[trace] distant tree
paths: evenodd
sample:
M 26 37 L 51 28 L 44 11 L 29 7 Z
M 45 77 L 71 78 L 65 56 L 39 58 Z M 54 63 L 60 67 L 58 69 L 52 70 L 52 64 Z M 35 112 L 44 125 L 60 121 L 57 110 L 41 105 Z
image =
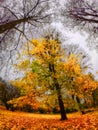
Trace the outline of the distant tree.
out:
M 93 92 L 92 94 L 93 98 L 93 104 L 94 106 L 98 106 L 98 86 Z
M 1 78 L 0 79 L 0 98 L 1 102 L 5 105 L 6 109 L 9 109 L 9 106 L 7 102 L 12 99 L 15 98 L 19 97 L 20 95 L 20 94 L 19 90 L 15 87 L 6 82 Z

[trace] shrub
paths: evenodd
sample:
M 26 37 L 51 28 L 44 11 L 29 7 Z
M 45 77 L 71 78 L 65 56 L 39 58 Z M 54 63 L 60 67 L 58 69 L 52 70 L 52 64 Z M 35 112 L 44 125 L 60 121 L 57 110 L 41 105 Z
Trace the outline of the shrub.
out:
M 42 114 L 46 114 L 47 112 L 47 110 L 45 108 L 39 107 L 38 112 Z

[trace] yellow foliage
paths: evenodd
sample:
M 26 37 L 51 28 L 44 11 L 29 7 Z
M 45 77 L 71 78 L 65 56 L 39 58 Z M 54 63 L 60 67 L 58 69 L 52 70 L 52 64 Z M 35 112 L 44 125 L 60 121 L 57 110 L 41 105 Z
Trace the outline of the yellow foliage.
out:
M 33 39 L 29 42 L 30 48 L 30 56 L 34 57 L 33 58 L 33 60 L 31 64 L 28 60 L 22 62 L 18 65 L 20 68 L 21 69 L 22 67 L 27 68 L 25 67 L 30 67 L 32 68 L 32 72 L 31 70 L 25 73 L 27 75 L 20 81 L 18 81 L 17 85 L 21 86 L 27 90 L 27 92 L 29 92 L 34 88 L 38 87 L 38 86 L 42 87 L 42 88 L 38 90 L 46 92 L 50 89 L 51 90 L 55 90 L 55 82 L 56 80 L 59 84 L 61 89 L 65 87 L 69 92 L 71 94 L 73 94 L 77 96 L 82 97 L 85 95 L 83 94 L 91 94 L 92 92 L 96 87 L 96 82 L 93 80 L 91 78 L 88 74 L 83 74 L 80 63 L 81 63 L 81 55 L 78 56 L 78 57 L 74 54 L 69 55 L 71 56 L 66 57 L 66 56 L 63 49 L 61 47 L 60 43 L 56 40 L 41 38 L 43 39 Z M 25 53 L 25 50 L 24 51 Z
M 36 94 L 32 93 L 29 93 L 28 95 L 17 98 L 12 100 L 8 101 L 9 104 L 13 104 L 14 109 L 15 108 L 19 108 L 22 109 L 25 105 L 29 105 L 35 110 L 37 110 L 39 108 L 40 104 L 36 99 Z
M 20 69 L 24 69 L 28 68 L 29 64 L 30 66 L 30 62 L 27 58 L 27 60 L 25 60 L 15 66 Z

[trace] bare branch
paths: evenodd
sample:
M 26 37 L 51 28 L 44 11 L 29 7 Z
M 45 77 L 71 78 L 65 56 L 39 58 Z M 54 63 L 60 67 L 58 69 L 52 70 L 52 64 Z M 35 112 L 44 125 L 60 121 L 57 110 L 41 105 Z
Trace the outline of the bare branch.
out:
M 0 66 L 0 70 L 2 70 L 2 66 L 3 67 L 7 68 L 9 64 L 11 64 L 13 61 L 13 53 L 16 52 L 18 53 L 18 50 L 19 48 L 22 44 L 22 35 L 24 39 L 23 39 L 24 41 L 28 41 L 29 40 L 28 35 L 30 38 L 33 32 L 31 33 L 29 33 L 29 29 L 30 31 L 35 28 L 32 27 L 36 27 L 43 23 L 46 18 L 50 16 L 49 12 L 47 11 L 48 9 L 46 7 L 48 1 L 51 1 L 49 0 L 33 0 L 29 1 L 23 0 L 19 2 L 22 3 L 18 6 L 17 7 L 17 12 L 15 7 L 14 9 L 14 1 L 12 1 L 12 6 L 4 4 L 0 5 L 0 62 L 1 62 Z M 2 55 L 2 52 L 4 52 L 4 55 Z M 7 54 L 7 58 L 5 55 Z M 28 50 L 29 52 L 29 47 Z M 5 74 L 7 71 L 6 69 L 6 71 Z M 19 10 L 18 8 L 19 6 Z M 7 53 L 6 52 L 7 50 Z
M 0 34 L 4 33 L 5 31 L 10 30 L 16 27 L 16 25 L 18 25 L 22 23 L 27 23 L 25 22 L 32 21 L 32 22 L 35 21 L 33 22 L 37 21 L 37 22 L 44 19 L 49 16 L 51 16 L 49 14 L 47 15 L 44 11 L 43 9 L 42 11 L 42 6 L 40 10 L 37 8 L 39 8 L 39 4 L 43 3 L 41 2 L 46 2 L 44 1 L 37 0 L 37 1 L 34 6 L 34 7 L 30 9 L 27 13 L 26 15 L 25 9 L 26 7 L 25 8 L 26 1 L 23 2 L 23 6 L 24 16 L 23 18 L 18 18 L 18 17 L 12 10 L 7 7 L 2 6 L 2 8 L 5 8 L 16 18 L 18 19 L 14 20 L 10 20 L 12 21 L 7 20 L 3 22 L 1 20 L 0 27 Z M 47 2 L 49 0 L 45 1 Z M 2 20 L 4 18 L 3 16 Z
M 93 25 L 98 24 L 98 10 L 94 7 L 96 6 L 93 7 L 91 3 L 90 5 L 87 1 L 83 0 L 71 0 L 73 1 L 69 2 L 68 7 L 66 10 L 66 12 L 65 12 L 67 16 L 73 20 L 74 23 L 76 20 L 76 24 L 78 22 L 82 23 L 83 22 L 87 23 L 91 23 L 95 24 Z
M 17 15 L 10 9 L 9 8 L 4 6 L 0 6 L 1 7 L 6 9 L 14 16 L 15 16 L 16 19 L 18 19 Z

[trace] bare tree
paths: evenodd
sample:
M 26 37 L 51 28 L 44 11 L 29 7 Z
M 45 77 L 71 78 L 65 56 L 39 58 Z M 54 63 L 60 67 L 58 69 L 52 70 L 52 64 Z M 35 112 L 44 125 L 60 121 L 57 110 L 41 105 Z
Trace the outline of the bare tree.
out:
M 98 8 L 97 4 L 98 6 L 98 1 L 96 0 L 69 0 L 66 4 L 66 8 L 63 12 L 63 15 L 66 15 L 68 21 L 66 22 L 70 25 L 78 28 L 79 29 L 83 29 L 88 32 L 89 32 L 91 38 L 93 36 L 94 39 L 92 40 L 94 41 L 96 37 L 97 39 L 98 31 Z M 98 48 L 98 44 L 96 44 L 95 42 L 93 43 L 97 45 L 94 45 L 97 47 L 95 48 Z
M 48 17 L 49 19 L 50 14 L 48 10 L 48 3 L 51 1 L 49 0 L 12 0 L 1 0 L 0 3 L 0 72 L 4 66 L 8 67 L 8 63 L 9 64 L 14 61 L 12 60 L 16 58 L 14 57 L 13 59 L 13 56 L 17 53 L 23 42 L 25 42 L 29 40 L 33 35 L 38 35 L 34 32 L 39 29 L 39 25 L 40 25 L 43 23 L 47 22 Z
M 28 25 L 29 27 L 29 25 L 36 26 L 37 23 L 39 23 L 43 22 L 43 19 L 49 16 L 49 13 L 47 13 L 46 9 L 45 5 L 46 7 L 46 2 L 50 1 L 48 0 L 21 0 L 23 1 L 17 4 L 21 4 L 21 7 L 20 7 L 18 5 L 17 9 L 18 11 L 16 13 L 16 9 L 9 7 L 11 6 L 5 5 L 1 5 L 0 8 L 1 12 L 2 12 L 0 16 L 0 34 L 4 34 L 3 35 L 0 40 L 0 42 L 7 36 L 10 31 L 10 30 L 15 29 L 15 30 L 20 32 L 20 33 L 24 34 L 25 37 L 25 31 L 24 33 L 25 27 L 26 22 Z M 22 26 L 20 30 L 20 28 L 21 24 Z M 18 9 L 18 7 L 20 8 Z M 14 7 L 14 4 L 13 5 Z

